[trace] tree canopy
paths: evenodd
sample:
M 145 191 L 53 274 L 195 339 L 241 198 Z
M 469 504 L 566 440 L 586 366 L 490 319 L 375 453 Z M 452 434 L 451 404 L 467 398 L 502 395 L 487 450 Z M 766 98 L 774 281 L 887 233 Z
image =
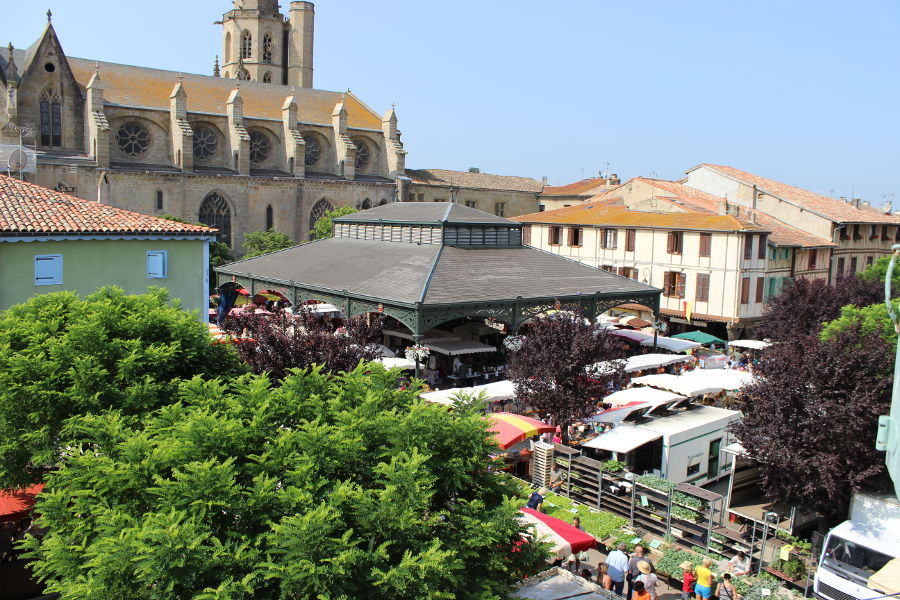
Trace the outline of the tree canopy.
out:
M 335 209 L 328 211 L 314 223 L 312 234 L 313 239 L 323 239 L 332 236 L 333 232 L 333 218 L 352 214 L 359 211 L 351 206 L 342 206 Z
M 243 246 L 245 251 L 244 258 L 250 258 L 290 247 L 294 244 L 290 238 L 285 234 L 271 229 L 267 231 L 248 232 L 244 236 L 244 242 Z
M 597 328 L 580 313 L 560 312 L 547 317 L 536 318 L 528 327 L 520 348 L 510 354 L 508 361 L 508 375 L 515 384 L 517 398 L 525 404 L 534 407 L 540 415 L 552 415 L 554 424 L 562 426 L 563 435 L 567 436 L 566 427 L 569 423 L 589 416 L 595 412 L 598 400 L 608 394 L 612 383 L 624 381 L 625 352 L 620 339 Z M 600 361 L 609 361 L 609 368 L 600 373 L 589 368 Z
M 343 329 L 337 331 L 319 315 L 311 312 L 302 306 L 295 314 L 281 313 L 263 318 L 254 314 L 244 314 L 228 317 L 223 324 L 224 329 L 232 334 L 246 336 L 235 345 L 239 356 L 257 374 L 266 373 L 275 380 L 281 380 L 291 368 L 306 368 L 315 364 L 320 365 L 327 371 L 352 371 L 360 361 L 373 361 L 381 355 L 375 344 L 381 337 L 383 317 L 361 315 L 348 319 Z
M 885 475 L 884 454 L 874 450 L 878 416 L 888 412 L 892 382 L 893 352 L 880 335 L 865 335 L 857 324 L 836 330 L 824 340 L 814 334 L 781 341 L 765 351 L 760 362 L 761 378 L 741 392 L 744 416 L 742 422 L 734 427 L 734 432 L 751 457 L 758 461 L 764 489 L 770 497 L 814 511 L 826 519 L 842 518 L 846 513 L 852 491 L 865 484 L 878 484 Z
M 788 341 L 801 337 L 818 334 L 823 324 L 838 317 L 843 306 L 849 305 L 866 306 L 883 301 L 883 284 L 853 276 L 839 278 L 833 286 L 821 279 L 812 280 L 798 279 L 788 283 L 780 294 L 769 301 L 765 316 L 756 330 L 756 336 L 774 341 Z
M 104 288 L 82 300 L 73 292 L 44 293 L 0 313 L 0 488 L 20 487 L 39 481 L 46 466 L 57 463 L 61 446 L 79 441 L 62 435 L 66 418 L 116 408 L 124 415 L 138 415 L 172 402 L 180 380 L 199 374 L 229 377 L 246 371 L 230 348 L 211 345 L 208 330 L 193 314 L 180 309 L 177 302 L 170 303 L 166 290 L 152 289 L 148 294 L 128 296 L 119 288 Z
M 890 254 L 887 256 L 883 256 L 874 261 L 875 262 L 859 274 L 859 277 L 865 280 L 875 282 L 883 288 L 887 273 L 887 271 L 891 258 Z M 893 273 L 891 289 L 893 298 L 900 296 L 900 265 L 896 265 Z
M 266 376 L 247 375 L 228 384 L 198 378 L 181 384 L 178 403 L 162 407 L 138 426 L 115 412 L 72 419 L 69 429 L 91 432 L 95 444 L 72 450 L 62 467 L 48 476 L 47 490 L 38 497 L 38 524 L 49 529 L 41 544 L 29 537 L 27 544 L 36 574 L 65 600 L 111 598 L 126 600 L 314 598 L 325 600 L 344 598 L 491 599 L 504 597 L 514 582 L 544 566 L 545 546 L 519 542 L 523 527 L 515 519 L 520 502 L 504 498 L 515 491 L 491 470 L 489 453 L 495 450 L 485 419 L 474 411 L 458 412 L 420 401 L 414 392 L 398 390 L 396 373 L 370 363 L 348 374 L 328 375 L 317 368 L 288 375 L 276 389 Z

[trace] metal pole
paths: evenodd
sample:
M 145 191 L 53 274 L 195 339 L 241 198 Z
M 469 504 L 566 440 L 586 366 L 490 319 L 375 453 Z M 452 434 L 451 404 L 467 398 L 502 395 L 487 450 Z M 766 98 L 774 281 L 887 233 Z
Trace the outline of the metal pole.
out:
M 895 355 L 894 376 L 890 414 L 879 416 L 876 440 L 876 451 L 886 451 L 885 461 L 888 472 L 894 483 L 894 490 L 896 495 L 900 500 L 900 375 L 900 344 L 898 344 Z M 898 255 L 900 255 L 900 243 L 892 246 L 893 254 L 889 263 L 885 279 L 885 302 L 889 316 L 896 331 L 900 334 L 900 323 L 894 309 L 891 291 L 892 278 Z

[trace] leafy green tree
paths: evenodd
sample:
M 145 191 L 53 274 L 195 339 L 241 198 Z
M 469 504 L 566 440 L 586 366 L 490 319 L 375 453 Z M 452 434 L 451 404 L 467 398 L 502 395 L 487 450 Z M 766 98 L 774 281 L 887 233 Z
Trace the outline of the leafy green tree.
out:
M 267 231 L 252 232 L 244 234 L 244 242 L 243 246 L 245 251 L 244 258 L 250 258 L 264 254 L 284 249 L 294 245 L 292 241 L 286 234 L 271 229 Z
M 845 332 L 858 329 L 860 333 L 859 344 L 866 343 L 873 335 L 881 338 L 887 343 L 889 348 L 896 348 L 898 335 L 890 319 L 885 304 L 874 304 L 869 306 L 861 307 L 851 305 L 843 307 L 838 318 L 823 325 L 820 334 L 820 338 L 825 341 L 835 339 Z M 895 311 L 900 309 L 894 300 Z
M 111 598 L 126 600 L 340 598 L 398 599 L 492 599 L 505 597 L 515 581 L 541 568 L 547 558 L 544 544 L 519 543 L 523 528 L 515 519 L 520 502 L 505 498 L 513 486 L 490 470 L 493 446 L 485 418 L 473 411 L 459 413 L 420 401 L 415 392 L 398 390 L 397 374 L 370 363 L 343 375 L 327 375 L 318 368 L 292 373 L 276 389 L 265 376 L 246 376 L 227 385 L 198 378 L 182 384 L 179 402 L 162 408 L 137 428 L 114 412 L 71 421 L 70 429 L 91 432 L 97 445 L 73 452 L 63 466 L 49 476 L 47 490 L 38 497 L 39 525 L 50 531 L 40 543 L 30 537 L 26 543 L 37 575 L 65 600 Z
M 333 218 L 352 214 L 359 211 L 351 206 L 342 206 L 326 212 L 324 216 L 318 219 L 313 226 L 312 239 L 323 239 L 332 236 L 333 232 Z
M 172 402 L 180 380 L 199 374 L 228 377 L 247 371 L 230 347 L 211 344 L 208 329 L 191 313 L 179 309 L 177 301 L 170 304 L 166 290 L 154 288 L 147 294 L 128 296 L 121 289 L 108 287 L 81 300 L 74 292 L 42 294 L 0 313 L 0 487 L 13 488 L 40 481 L 47 466 L 59 463 L 61 449 L 80 440 L 61 435 L 66 418 L 116 408 L 125 416 L 139 415 Z
M 871 265 L 859 274 L 862 279 L 879 283 L 883 287 L 887 272 L 888 266 L 892 257 L 889 255 L 880 257 Z M 896 266 L 892 278 L 892 283 L 891 288 L 893 297 L 900 297 L 900 266 Z

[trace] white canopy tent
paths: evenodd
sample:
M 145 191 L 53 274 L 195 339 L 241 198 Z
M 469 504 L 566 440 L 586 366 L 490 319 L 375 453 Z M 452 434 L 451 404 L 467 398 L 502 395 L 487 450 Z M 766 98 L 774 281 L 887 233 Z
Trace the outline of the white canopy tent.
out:
M 386 369 L 397 368 L 407 370 L 415 370 L 415 362 L 406 358 L 392 357 L 383 357 L 376 360 L 376 362 L 380 362 Z
M 628 357 L 625 362 L 624 371 L 628 373 L 649 369 L 661 367 L 681 362 L 686 362 L 691 360 L 690 356 L 681 355 L 659 354 L 646 354 Z M 612 370 L 612 361 L 604 361 L 593 364 L 591 370 L 601 373 L 605 373 Z
M 693 397 L 709 393 L 717 393 L 724 390 L 735 391 L 755 380 L 754 376 L 750 373 L 728 369 L 699 369 L 697 370 L 689 371 L 683 375 L 656 374 L 639 377 L 632 379 L 633 384 L 645 385 L 671 391 L 687 397 Z
M 657 347 L 665 349 L 674 352 L 682 352 L 701 346 L 699 343 L 689 340 L 659 336 L 656 343 Z M 648 340 L 644 340 L 640 342 L 642 346 L 652 347 L 654 345 L 652 335 Z
M 757 340 L 735 340 L 728 343 L 729 346 L 740 348 L 748 348 L 758 350 L 762 350 L 771 346 L 771 343 L 769 342 Z
M 422 394 L 422 398 L 428 401 L 441 404 L 448 405 L 452 404 L 452 398 L 457 394 L 463 393 L 477 396 L 483 391 L 485 395 L 485 399 L 489 402 L 497 402 L 511 399 L 515 397 L 515 387 L 512 381 L 505 380 L 485 384 L 461 388 L 453 388 L 424 393 Z
M 667 391 L 644 386 L 639 386 L 619 391 L 605 397 L 602 402 L 611 404 L 613 407 L 626 405 L 632 402 L 641 402 L 651 404 L 667 403 L 685 399 L 684 396 Z
M 650 341 L 650 346 L 652 346 L 653 335 L 634 330 L 619 329 L 609 330 L 610 334 L 625 338 L 637 342 L 642 343 L 648 340 Z
M 582 444 L 582 447 L 587 447 L 625 454 L 647 443 L 662 438 L 661 434 L 649 430 L 631 426 L 626 424 L 622 424 L 615 427 L 611 430 L 596 437 Z

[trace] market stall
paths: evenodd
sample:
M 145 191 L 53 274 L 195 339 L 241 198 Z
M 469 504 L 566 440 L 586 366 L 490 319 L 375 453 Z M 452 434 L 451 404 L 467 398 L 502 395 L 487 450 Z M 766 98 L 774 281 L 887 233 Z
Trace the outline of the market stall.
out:
M 651 354 L 636 355 L 629 357 L 625 360 L 624 371 L 630 373 L 663 367 L 673 364 L 691 361 L 691 356 L 682 355 L 662 354 L 651 353 Z M 612 361 L 604 361 L 593 364 L 592 369 L 600 373 L 605 373 L 613 370 L 614 364 Z
M 706 346 L 717 344 L 723 347 L 726 343 L 726 341 L 718 337 L 699 330 L 690 331 L 670 336 L 673 338 L 693 341 Z
M 521 509 L 523 522 L 524 520 L 534 529 L 535 538 L 552 544 L 551 552 L 559 559 L 565 560 L 569 555 L 578 553 L 596 547 L 598 541 L 586 532 L 573 526 L 567 522 L 526 507 Z
M 740 348 L 746 348 L 756 350 L 763 350 L 773 345 L 769 342 L 757 340 L 735 340 L 728 343 L 729 347 Z
M 486 402 L 499 402 L 511 399 L 515 397 L 515 388 L 513 382 L 506 380 L 462 388 L 453 388 L 424 393 L 422 394 L 422 398 L 428 401 L 441 404 L 448 405 L 452 404 L 453 397 L 459 394 L 468 394 L 474 396 L 478 396 L 484 392 Z
M 722 391 L 735 391 L 754 381 L 755 377 L 751 373 L 729 369 L 701 369 L 686 372 L 682 375 L 656 374 L 633 378 L 632 383 L 636 385 L 645 385 L 674 392 L 687 397 L 694 397 L 709 393 L 718 393 Z
M 383 357 L 375 360 L 375 362 L 381 363 L 386 369 L 397 368 L 404 370 L 415 370 L 415 361 L 404 358 L 396 357 Z
M 675 352 L 684 352 L 700 346 L 699 343 L 688 340 L 679 339 L 668 337 L 659 336 L 656 340 L 656 347 Z M 654 341 L 652 335 L 649 339 L 640 341 L 641 346 L 654 347 Z
M 13 491 L 0 491 L 0 522 L 10 521 L 14 521 L 28 516 L 36 501 L 36 496 L 44 489 L 44 483 L 33 485 L 27 488 Z
M 647 403 L 653 405 L 664 403 L 669 403 L 685 399 L 684 396 L 664 390 L 657 389 L 652 387 L 638 386 L 619 391 L 609 395 L 603 399 L 604 404 L 609 404 L 613 407 L 623 406 L 635 402 Z
M 539 434 L 555 432 L 556 427 L 532 418 L 510 413 L 493 413 L 489 418 L 491 422 L 490 431 L 495 432 L 498 445 L 505 450 L 517 443 Z

